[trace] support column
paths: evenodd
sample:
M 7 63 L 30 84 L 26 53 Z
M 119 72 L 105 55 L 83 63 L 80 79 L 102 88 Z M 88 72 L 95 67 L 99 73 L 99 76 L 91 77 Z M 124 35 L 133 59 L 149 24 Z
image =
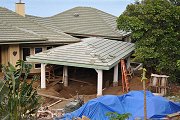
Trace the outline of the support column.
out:
M 115 86 L 113 87 L 118 86 L 118 68 L 119 64 L 118 63 L 115 67 L 114 65 L 114 73 L 113 86 Z
M 63 82 L 65 87 L 68 87 L 68 68 L 69 67 L 65 66 L 63 68 Z
M 41 88 L 46 88 L 46 81 L 45 68 L 46 64 L 42 63 L 41 64 Z
M 130 67 L 130 55 L 127 59 L 127 61 L 126 65 L 127 69 Z
M 97 81 L 97 96 L 102 96 L 102 92 L 103 82 L 103 70 L 96 70 L 98 74 Z

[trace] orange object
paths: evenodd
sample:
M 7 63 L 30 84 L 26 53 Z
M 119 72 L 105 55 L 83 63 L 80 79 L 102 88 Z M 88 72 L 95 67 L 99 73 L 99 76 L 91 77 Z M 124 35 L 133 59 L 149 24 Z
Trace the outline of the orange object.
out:
M 129 83 L 127 75 L 127 71 L 124 59 L 122 59 L 121 61 L 121 65 L 122 79 L 122 84 L 123 92 L 125 92 L 125 89 L 127 93 L 130 89 L 129 84 Z

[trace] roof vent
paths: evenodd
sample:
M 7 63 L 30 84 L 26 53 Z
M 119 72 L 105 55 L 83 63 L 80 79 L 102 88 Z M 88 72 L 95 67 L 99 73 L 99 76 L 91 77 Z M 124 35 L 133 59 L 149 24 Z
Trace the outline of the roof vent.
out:
M 74 13 L 74 17 L 79 17 L 79 13 Z

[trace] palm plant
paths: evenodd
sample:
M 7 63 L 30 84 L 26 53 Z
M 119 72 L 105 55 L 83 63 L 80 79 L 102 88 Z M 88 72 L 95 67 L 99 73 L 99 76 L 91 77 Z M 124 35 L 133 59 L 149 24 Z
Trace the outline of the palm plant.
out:
M 30 72 L 30 69 L 33 67 L 29 64 L 24 63 L 24 61 L 20 60 L 19 60 L 16 65 L 16 66 L 11 65 L 13 64 L 8 63 L 8 66 L 2 65 L 2 71 L 4 74 L 4 80 L 0 80 L 0 119 L 7 120 L 13 120 L 30 119 L 34 119 L 36 113 L 41 104 L 40 103 L 40 96 L 38 96 L 37 91 L 37 90 L 32 87 L 34 86 L 32 86 L 35 80 L 35 76 L 30 83 L 26 82 L 28 81 L 26 80 Z M 23 76 L 22 78 L 22 74 L 24 74 Z

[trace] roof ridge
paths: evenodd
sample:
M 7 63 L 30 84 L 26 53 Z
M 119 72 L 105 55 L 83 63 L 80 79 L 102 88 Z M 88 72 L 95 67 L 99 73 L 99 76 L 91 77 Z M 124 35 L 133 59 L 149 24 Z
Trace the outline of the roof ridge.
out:
M 108 26 L 115 32 L 117 33 L 115 34 L 118 34 L 117 30 L 112 27 L 102 16 L 99 12 L 107 14 L 109 14 L 98 9 L 94 9 L 96 13 L 101 17 L 99 17 L 103 22 L 107 23 Z M 111 16 L 116 17 L 114 16 L 110 14 Z
M 42 24 L 49 28 L 49 27 L 54 26 L 55 26 L 54 29 L 60 29 L 64 32 L 71 34 L 71 33 L 74 34 L 94 35 L 107 37 L 109 38 L 122 39 L 122 37 L 130 33 L 125 32 L 127 31 L 122 31 L 117 29 L 116 20 L 117 17 L 108 13 L 103 11 L 96 8 L 90 7 L 84 7 L 78 6 L 64 11 L 53 16 L 49 17 L 42 18 L 39 19 L 35 17 L 29 18 L 35 20 L 40 24 Z M 77 14 L 79 13 L 81 15 L 77 15 L 80 17 L 76 17 L 76 12 Z M 93 27 L 92 25 L 97 25 L 97 27 Z M 76 21 L 75 23 L 69 19 Z M 58 26 L 57 28 L 55 27 Z
M 120 30 L 117 28 L 117 25 L 115 29 L 112 25 L 109 24 L 109 22 L 106 21 L 106 19 L 104 19 L 102 14 L 106 14 L 116 18 L 119 18 L 118 17 L 98 9 L 96 9 L 97 12 L 99 12 L 98 14 L 100 15 L 104 22 L 106 22 L 110 28 L 118 34 L 121 34 L 117 32 L 126 32 L 126 31 L 123 30 Z M 127 34 L 126 35 L 128 35 L 130 32 L 127 32 Z M 103 13 L 101 14 L 101 13 Z M 121 33 L 122 34 L 122 33 Z

